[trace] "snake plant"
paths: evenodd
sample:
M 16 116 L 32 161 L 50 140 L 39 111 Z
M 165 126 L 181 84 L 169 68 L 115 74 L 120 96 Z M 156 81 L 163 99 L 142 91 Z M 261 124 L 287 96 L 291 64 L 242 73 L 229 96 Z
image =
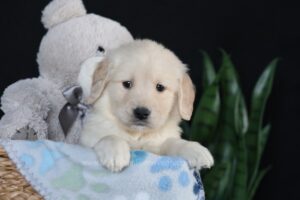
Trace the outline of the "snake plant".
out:
M 271 92 L 274 75 L 278 59 L 273 60 L 266 68 L 258 80 L 253 90 L 249 108 L 249 112 L 240 86 L 237 73 L 233 64 L 228 54 L 222 50 L 222 63 L 218 72 L 216 73 L 213 63 L 208 55 L 204 51 L 203 56 L 204 65 L 203 69 L 203 93 L 192 120 L 190 128 L 186 123 L 184 129 L 190 140 L 198 141 L 207 146 L 212 153 L 215 159 L 215 166 L 210 170 L 203 172 L 203 178 L 206 194 L 208 200 L 252 200 L 256 190 L 260 182 L 269 169 L 260 169 L 260 163 L 262 155 L 270 130 L 270 124 L 263 126 L 263 115 L 267 99 Z

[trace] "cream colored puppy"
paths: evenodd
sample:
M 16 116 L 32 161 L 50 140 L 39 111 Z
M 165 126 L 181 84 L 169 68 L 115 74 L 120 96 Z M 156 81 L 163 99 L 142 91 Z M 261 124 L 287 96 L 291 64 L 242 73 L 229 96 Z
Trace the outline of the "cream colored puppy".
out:
M 81 138 L 82 145 L 94 148 L 100 161 L 104 166 L 112 171 L 119 171 L 130 164 L 130 149 L 141 149 L 162 155 L 179 156 L 183 157 L 188 163 L 190 167 L 196 168 L 211 167 L 213 164 L 213 159 L 209 151 L 197 142 L 192 142 L 181 139 L 181 130 L 179 126 L 181 119 L 190 120 L 192 113 L 195 94 L 194 87 L 190 78 L 186 72 L 187 68 L 172 52 L 156 42 L 149 40 L 136 40 L 112 51 L 103 58 L 91 58 L 84 63 L 79 76 L 79 83 L 83 87 L 84 93 L 87 97 L 87 102 L 93 105 L 92 109 L 86 117 Z

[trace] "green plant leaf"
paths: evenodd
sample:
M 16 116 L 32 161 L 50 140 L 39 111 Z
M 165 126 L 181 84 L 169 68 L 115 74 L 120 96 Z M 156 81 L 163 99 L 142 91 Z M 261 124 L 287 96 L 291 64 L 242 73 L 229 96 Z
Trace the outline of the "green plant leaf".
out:
M 205 186 L 206 195 L 207 199 L 212 200 L 223 200 L 225 195 L 227 186 L 230 180 L 231 164 L 230 162 L 225 162 L 221 164 L 218 164 L 212 168 L 206 176 L 205 176 L 203 181 Z
M 247 112 L 244 99 L 241 93 L 239 93 L 238 96 L 234 112 L 235 114 L 235 131 L 237 134 L 237 144 L 235 145 L 236 167 L 233 182 L 231 197 L 230 199 L 235 200 L 246 200 L 247 198 L 247 180 L 248 176 L 247 165 L 247 152 L 245 140 L 245 133 L 247 129 L 248 123 L 248 119 Z
M 220 117 L 218 121 L 217 131 L 217 140 L 215 144 L 215 149 L 213 153 L 215 160 L 216 166 L 220 165 L 222 166 L 229 162 L 232 168 L 227 172 L 229 175 L 227 182 L 223 189 L 222 197 L 218 197 L 224 199 L 231 196 L 230 192 L 232 191 L 234 182 L 233 178 L 235 173 L 236 164 L 235 160 L 234 147 L 236 143 L 234 112 L 238 95 L 239 93 L 239 89 L 236 72 L 228 54 L 227 55 L 223 50 L 222 54 L 222 58 L 223 58 L 221 67 L 217 75 L 218 80 L 220 81 L 221 107 Z M 217 186 L 220 188 L 222 186 Z
M 220 97 L 219 92 L 218 81 L 216 80 L 205 89 L 198 106 L 197 108 L 194 116 L 192 122 L 190 139 L 196 141 L 198 141 L 206 145 L 212 142 L 213 137 L 214 139 L 214 134 L 217 124 L 219 116 L 220 106 Z
M 209 85 L 213 83 L 216 77 L 216 74 L 213 63 L 211 59 L 208 54 L 204 51 L 202 51 L 203 59 L 203 87 L 204 89 L 208 87 Z
M 228 54 L 222 50 L 222 66 L 216 76 L 213 65 L 208 55 L 204 51 L 203 55 L 204 69 L 203 67 L 204 92 L 196 111 L 192 124 L 191 133 L 191 138 L 202 142 L 205 141 L 212 151 L 215 159 L 215 164 L 214 168 L 206 173 L 203 178 L 208 200 L 224 200 L 228 199 L 239 200 L 251 200 L 253 197 L 260 182 L 269 169 L 258 171 L 259 164 L 265 147 L 270 130 L 270 125 L 265 126 L 262 130 L 262 122 L 265 105 L 271 91 L 275 70 L 278 60 L 272 61 L 263 72 L 254 88 L 251 100 L 250 115 L 248 120 L 247 107 L 240 88 L 236 71 L 232 62 Z M 218 99 L 219 104 L 218 119 L 215 111 L 214 121 L 211 121 L 210 114 L 211 109 L 205 109 L 204 105 L 209 105 L 213 107 L 212 99 Z M 210 129 L 205 128 L 203 122 L 207 123 L 207 121 L 212 122 L 215 126 Z M 198 113 L 202 113 L 200 119 Z
M 235 149 L 236 161 L 236 169 L 233 181 L 232 193 L 232 197 L 229 199 L 236 200 L 246 200 L 247 198 L 247 153 L 246 148 L 245 139 L 244 135 L 241 135 L 238 141 Z
M 271 129 L 271 125 L 269 124 L 265 126 L 260 132 L 260 143 L 259 147 L 260 147 L 259 151 L 260 157 L 261 157 L 266 145 L 269 134 Z
M 271 166 L 267 167 L 266 169 L 264 169 L 259 172 L 257 177 L 255 177 L 255 180 L 253 186 L 249 192 L 248 196 L 248 200 L 252 200 L 260 183 L 263 178 L 266 174 L 271 168 Z
M 260 163 L 263 152 L 268 138 L 271 127 L 271 125 L 269 124 L 265 126 L 259 133 L 260 136 L 258 137 L 262 138 L 258 141 L 260 141 L 259 147 L 258 158 L 258 164 Z M 255 183 L 255 181 L 257 174 L 258 169 L 257 167 L 253 173 L 252 178 L 253 179 L 251 179 L 249 184 L 248 185 L 248 190 L 252 190 L 251 189 Z
M 249 125 L 247 109 L 246 107 L 244 98 L 241 92 L 238 95 L 236 103 L 235 114 L 234 113 L 235 121 L 235 131 L 239 136 L 244 135 L 247 131 Z
M 275 59 L 268 65 L 262 74 L 259 78 L 255 86 L 252 94 L 251 105 L 251 110 L 250 115 L 249 126 L 248 130 L 246 134 L 246 140 L 248 151 L 248 174 L 252 177 L 248 185 L 252 185 L 254 181 L 253 178 L 255 178 L 259 165 L 260 158 L 261 152 L 260 148 L 262 141 L 261 134 L 259 134 L 261 130 L 263 118 L 263 114 L 265 109 L 266 102 L 271 92 L 275 71 L 279 59 Z
M 222 56 L 223 58 L 222 65 L 218 74 L 218 77 L 220 81 L 221 91 L 220 89 L 221 97 L 221 109 L 220 118 L 217 131 L 219 135 L 218 140 L 215 157 L 217 161 L 226 160 L 230 159 L 232 162 L 233 154 L 233 148 L 236 142 L 235 127 L 235 116 L 234 118 L 235 112 L 234 112 L 236 105 L 237 100 L 239 93 L 239 87 L 235 70 L 233 65 L 230 59 L 228 54 L 222 51 Z M 227 151 L 230 149 L 230 156 Z M 224 143 L 226 145 L 220 145 Z M 227 149 L 221 149 L 225 147 Z M 229 149 L 228 146 L 231 146 Z

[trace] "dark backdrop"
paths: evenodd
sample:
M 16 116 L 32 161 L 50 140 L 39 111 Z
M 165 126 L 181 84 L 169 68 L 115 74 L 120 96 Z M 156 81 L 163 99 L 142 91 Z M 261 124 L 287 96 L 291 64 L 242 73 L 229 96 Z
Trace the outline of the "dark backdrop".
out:
M 158 1 L 142 0 L 121 1 L 109 0 L 84 0 L 87 10 L 113 19 L 120 22 L 127 27 L 134 37 L 155 39 L 170 48 L 186 63 L 190 65 L 192 78 L 198 89 L 198 93 L 201 93 L 201 65 L 202 59 L 199 52 L 200 49 L 207 50 L 216 61 L 220 57 L 218 48 L 223 48 L 231 54 L 240 76 L 245 95 L 249 98 L 253 86 L 257 78 L 267 64 L 275 57 L 281 57 L 282 59 L 276 74 L 274 89 L 267 107 L 266 121 L 272 123 L 272 130 L 263 161 L 264 166 L 272 164 L 273 168 L 264 179 L 255 199 L 300 199 L 299 186 L 300 171 L 299 156 L 299 108 L 298 104 L 300 99 L 299 63 L 297 62 L 299 55 L 299 39 L 300 35 L 299 22 L 300 17 L 297 13 L 300 7 L 290 1 L 268 0 L 254 0 L 250 1 L 230 0 L 188 0 L 184 1 L 176 0 L 162 0 Z M 0 44 L 1 51 L 0 58 L 1 62 L 0 69 L 0 94 L 10 84 L 22 78 L 33 77 L 38 75 L 37 65 L 35 60 L 41 38 L 46 33 L 40 21 L 41 11 L 49 1 L 45 0 L 33 1 L 13 0 L 0 2 L 0 11 Z

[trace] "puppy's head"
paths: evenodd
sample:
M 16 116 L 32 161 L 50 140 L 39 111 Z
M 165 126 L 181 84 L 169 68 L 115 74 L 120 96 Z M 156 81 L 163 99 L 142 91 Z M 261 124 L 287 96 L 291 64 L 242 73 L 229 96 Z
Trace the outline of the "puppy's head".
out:
M 101 96 L 105 96 L 109 99 L 107 109 L 118 123 L 131 132 L 147 132 L 153 130 L 159 129 L 171 120 L 178 122 L 182 118 L 188 121 L 192 114 L 195 94 L 192 82 L 186 71 L 187 69 L 183 63 L 169 50 L 153 41 L 147 40 L 136 40 L 110 52 L 105 58 L 98 60 L 96 65 L 88 65 L 90 81 L 81 81 L 81 86 L 89 85 L 85 88 L 90 88 L 85 91 L 88 96 L 88 102 L 96 106 Z

